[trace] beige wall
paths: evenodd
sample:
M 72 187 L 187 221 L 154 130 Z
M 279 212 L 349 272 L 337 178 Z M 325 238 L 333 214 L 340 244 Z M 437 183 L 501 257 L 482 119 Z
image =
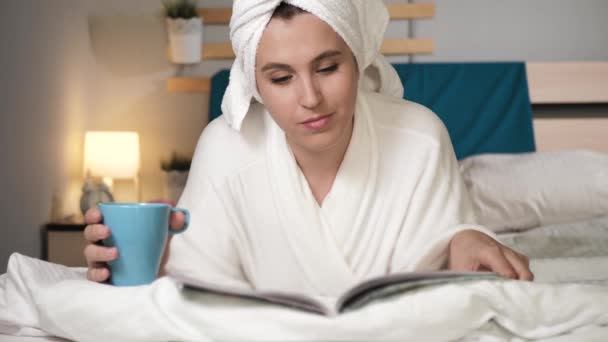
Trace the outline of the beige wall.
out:
M 161 7 L 160 2 L 152 1 L 91 1 L 88 6 L 88 30 L 92 55 L 94 60 L 96 90 L 91 109 L 87 115 L 86 130 L 130 130 L 139 132 L 141 151 L 141 180 L 142 200 L 158 199 L 162 196 L 160 160 L 168 156 L 174 150 L 186 154 L 192 155 L 197 140 L 206 122 L 208 100 L 206 95 L 198 94 L 170 93 L 166 91 L 165 81 L 176 73 L 176 68 L 167 61 L 166 54 L 166 36 L 160 12 Z M 116 195 L 119 200 L 130 200 L 129 191 L 121 192 L 119 185 Z M 130 183 L 124 189 L 129 190 Z
M 4 46 L 0 58 L 0 147 L 1 151 L 0 186 L 2 193 L 0 201 L 0 271 L 4 271 L 8 255 L 14 251 L 34 256 L 40 255 L 39 228 L 48 219 L 53 195 L 60 197 L 70 190 L 71 178 L 80 162 L 80 137 L 85 125 L 85 118 L 91 93 L 91 79 L 90 74 L 91 60 L 88 48 L 86 12 L 72 1 L 59 0 L 50 2 L 24 0 L 16 2 L 3 2 L 0 6 L 0 40 Z
M 40 255 L 40 227 L 50 220 L 53 198 L 63 215 L 79 213 L 78 202 L 82 180 L 82 149 L 84 134 L 87 130 L 132 130 L 140 133 L 142 158 L 141 180 L 143 200 L 155 199 L 161 196 L 160 160 L 174 150 L 190 155 L 206 122 L 208 101 L 206 95 L 169 93 L 165 89 L 165 81 L 177 71 L 165 58 L 166 37 L 160 13 L 161 1 L 84 0 L 21 0 L 0 3 L 0 40 L 6 45 L 0 58 L 0 146 L 2 153 L 0 173 L 0 188 L 5 196 L 0 197 L 0 273 L 4 272 L 9 255 L 14 251 L 36 257 Z M 132 183 L 117 182 L 117 200 L 132 200 Z M 204 68 L 195 71 L 212 73 Z

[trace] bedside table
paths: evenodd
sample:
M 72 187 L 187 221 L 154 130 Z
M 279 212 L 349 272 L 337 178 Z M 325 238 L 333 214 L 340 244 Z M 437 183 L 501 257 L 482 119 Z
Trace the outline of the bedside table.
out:
M 73 267 L 87 267 L 83 252 L 87 243 L 83 234 L 86 224 L 62 223 L 50 223 L 43 226 L 41 231 L 42 251 L 42 259 L 51 262 Z

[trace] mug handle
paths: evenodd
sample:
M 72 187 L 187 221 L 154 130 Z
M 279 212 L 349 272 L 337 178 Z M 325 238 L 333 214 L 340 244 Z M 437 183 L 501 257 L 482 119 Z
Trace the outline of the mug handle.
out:
M 179 230 L 174 230 L 169 227 L 169 232 L 171 235 L 176 234 L 182 233 L 188 228 L 190 221 L 190 214 L 188 210 L 180 208 L 171 208 L 171 212 L 182 212 L 185 216 L 184 226 Z

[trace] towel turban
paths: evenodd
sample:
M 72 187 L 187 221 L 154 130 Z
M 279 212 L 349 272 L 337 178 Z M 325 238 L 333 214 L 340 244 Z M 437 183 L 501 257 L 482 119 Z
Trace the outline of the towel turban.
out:
M 230 73 L 229 83 L 222 101 L 222 113 L 229 124 L 234 130 L 239 130 L 253 100 L 263 103 L 256 86 L 255 75 L 256 51 L 263 32 L 277 7 L 284 2 L 300 8 L 316 16 L 331 26 L 349 47 L 355 56 L 361 77 L 360 87 L 398 97 L 404 96 L 402 84 L 395 70 L 380 53 L 380 49 L 389 18 L 388 12 L 382 0 L 234 0 L 233 11 L 230 23 L 230 37 L 235 57 Z

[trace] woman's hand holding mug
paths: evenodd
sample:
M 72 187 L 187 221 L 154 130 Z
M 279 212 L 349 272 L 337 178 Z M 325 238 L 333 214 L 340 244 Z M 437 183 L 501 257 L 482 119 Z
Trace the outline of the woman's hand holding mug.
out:
M 88 243 L 83 252 L 88 266 L 87 279 L 98 282 L 106 282 L 110 277 L 111 273 L 108 263 L 116 263 L 121 251 L 116 247 L 122 243 L 115 243 L 118 234 L 112 234 L 111 225 L 102 216 L 102 211 L 98 208 L 90 208 L 85 215 L 85 221 L 87 225 L 84 231 L 84 236 Z M 168 247 L 172 233 L 184 232 L 189 222 L 189 213 L 182 209 L 170 209 L 168 205 L 136 203 L 125 204 L 115 203 L 106 206 L 106 210 L 112 210 L 112 214 L 122 206 L 131 206 L 132 208 L 123 208 L 120 214 L 124 215 L 130 212 L 130 216 L 135 215 L 139 208 L 139 215 L 146 215 L 153 220 L 153 225 L 164 224 L 159 222 L 164 214 L 159 216 L 161 207 L 166 206 L 165 210 L 169 215 L 169 224 L 170 232 L 165 243 L 156 243 L 164 249 L 159 251 L 162 256 L 158 272 L 162 274 L 164 264 L 168 255 Z M 129 226 L 128 217 L 112 217 L 115 225 L 124 225 Z M 149 238 L 145 239 L 148 234 L 143 234 L 140 230 L 137 242 L 150 244 Z M 129 241 L 129 237 L 125 237 L 122 246 L 131 249 L 129 244 L 133 245 L 133 240 Z M 142 250 L 150 250 L 154 246 L 147 246 Z M 142 208 L 151 209 L 143 212 Z M 126 254 L 132 251 L 122 251 Z M 148 230 L 148 227 L 141 227 Z

